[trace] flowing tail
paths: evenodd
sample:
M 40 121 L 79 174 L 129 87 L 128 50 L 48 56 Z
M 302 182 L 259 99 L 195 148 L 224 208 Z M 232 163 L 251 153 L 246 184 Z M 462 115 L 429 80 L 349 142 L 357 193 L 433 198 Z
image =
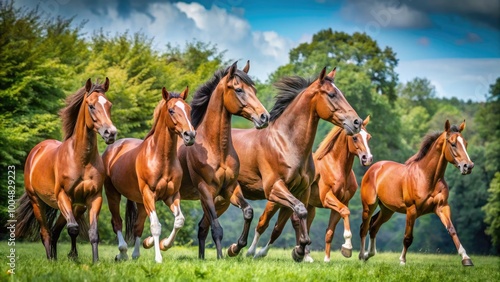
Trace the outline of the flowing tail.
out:
M 34 241 L 40 238 L 40 226 L 34 214 L 33 207 L 28 195 L 25 193 L 18 199 L 15 217 L 16 221 L 16 232 L 15 234 L 17 238 L 25 238 L 31 241 Z M 79 234 L 81 239 L 88 241 L 89 237 L 88 231 L 89 229 L 89 224 L 85 216 L 81 216 L 77 221 L 79 228 Z M 58 215 L 58 210 L 46 205 L 45 208 L 47 225 L 50 230 L 54 224 L 54 222 Z
M 138 216 L 137 206 L 135 202 L 128 199 L 127 200 L 125 216 L 125 223 L 126 229 L 125 236 L 125 240 L 130 243 L 130 242 L 134 242 L 134 226 Z

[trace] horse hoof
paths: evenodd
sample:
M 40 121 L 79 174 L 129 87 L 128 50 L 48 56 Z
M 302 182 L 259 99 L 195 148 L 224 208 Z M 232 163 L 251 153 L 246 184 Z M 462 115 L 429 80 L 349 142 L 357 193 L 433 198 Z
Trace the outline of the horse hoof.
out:
M 465 266 L 474 266 L 471 259 L 469 258 L 465 259 L 462 260 L 462 265 Z
M 341 254 L 346 258 L 350 258 L 352 255 L 352 249 L 349 249 L 342 246 L 341 249 Z
M 238 255 L 239 253 L 239 251 L 235 251 L 237 247 L 237 244 L 233 243 L 235 244 L 233 244 L 229 247 L 227 251 L 227 255 L 230 257 L 234 257 Z
M 304 258 L 304 254 L 300 255 L 297 249 L 300 247 L 296 246 L 292 251 L 292 258 L 293 258 L 295 262 L 302 262 Z
M 146 238 L 143 242 L 143 246 L 145 249 L 149 249 L 154 246 L 154 242 L 152 237 L 150 236 Z
M 170 247 L 167 243 L 167 240 L 169 239 L 164 239 L 160 241 L 160 250 L 162 251 L 166 251 L 172 247 L 170 244 Z

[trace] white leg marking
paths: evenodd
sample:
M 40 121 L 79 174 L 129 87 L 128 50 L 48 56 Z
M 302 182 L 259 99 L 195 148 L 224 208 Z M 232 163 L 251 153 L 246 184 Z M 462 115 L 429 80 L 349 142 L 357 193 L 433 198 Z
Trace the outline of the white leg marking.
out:
M 255 233 L 254 238 L 247 252 L 246 256 L 254 256 L 256 251 L 256 247 L 260 238 L 261 234 L 259 234 L 256 230 Z
M 173 246 L 176 235 L 180 229 L 181 228 L 183 227 L 185 219 L 180 209 L 181 208 L 174 207 L 174 214 L 175 218 L 174 223 L 174 228 L 167 239 L 164 242 L 162 239 L 163 246 L 162 250 L 166 250 L 172 247 Z
M 154 242 L 155 254 L 155 260 L 158 264 L 162 262 L 162 257 L 160 252 L 159 241 L 159 237 L 161 233 L 161 225 L 155 211 L 152 211 L 150 215 L 150 227 Z
M 345 248 L 350 249 L 352 249 L 352 243 L 351 241 L 352 235 L 351 231 L 347 230 L 345 230 L 343 236 L 344 236 L 345 242 L 342 246 Z
M 270 241 L 266 244 L 266 246 L 260 250 L 259 251 L 254 257 L 254 258 L 258 258 L 267 256 L 269 250 L 271 246 Z
M 119 231 L 117 232 L 118 244 L 118 248 L 120 252 L 116 257 L 117 260 L 126 260 L 128 259 L 127 250 L 128 249 L 126 241 L 125 241 L 121 231 Z
M 140 256 L 140 237 L 136 237 L 134 246 L 134 250 L 132 254 L 132 258 L 135 259 L 139 258 Z
M 469 259 L 470 257 L 466 254 L 466 250 L 464 249 L 462 245 L 460 245 L 458 252 L 460 256 L 461 254 L 462 259 Z

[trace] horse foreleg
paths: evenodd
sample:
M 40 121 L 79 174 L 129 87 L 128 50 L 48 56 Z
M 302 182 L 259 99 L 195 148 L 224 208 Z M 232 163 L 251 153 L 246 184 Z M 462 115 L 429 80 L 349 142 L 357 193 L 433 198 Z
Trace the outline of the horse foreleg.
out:
M 153 239 L 154 246 L 155 252 L 155 260 L 158 264 L 162 262 L 162 256 L 160 252 L 160 246 L 159 237 L 161 233 L 161 225 L 158 218 L 156 211 L 155 204 L 155 195 L 151 190 L 148 185 L 143 184 L 139 186 L 144 188 L 141 189 L 143 200 L 143 204 L 146 212 L 149 216 L 150 222 L 150 229 Z
M 242 194 L 240 185 L 238 183 L 235 189 L 232 194 L 230 198 L 230 202 L 235 206 L 241 209 L 243 213 L 244 223 L 243 229 L 241 234 L 237 242 L 232 244 L 227 251 L 228 256 L 233 257 L 239 254 L 242 248 L 244 248 L 247 244 L 247 243 L 251 222 L 253 219 L 253 209 L 250 205 L 244 198 L 243 194 Z
M 413 206 L 407 207 L 406 214 L 406 220 L 405 233 L 403 241 L 403 249 L 400 258 L 400 264 L 405 266 L 406 262 L 406 254 L 408 249 L 412 243 L 413 239 L 413 229 L 415 221 L 417 217 L 417 213 L 415 205 L 411 205 Z
M 466 251 L 463 247 L 459 239 L 451 220 L 451 211 L 449 205 L 445 205 L 443 206 L 438 206 L 435 211 L 438 216 L 441 220 L 451 237 L 457 249 L 458 253 L 462 258 L 462 266 L 473 266 L 472 260 L 470 258 L 466 253 Z
M 79 233 L 79 227 L 77 223 L 73 213 L 71 200 L 69 198 L 66 194 L 64 190 L 61 190 L 57 196 L 58 203 L 59 209 L 61 213 L 66 220 L 67 224 L 68 233 L 72 241 L 72 248 L 68 256 L 70 258 L 75 258 L 79 255 L 73 250 L 76 249 L 76 238 Z M 75 242 L 75 248 L 73 248 L 73 242 Z
M 69 258 L 74 259 L 78 258 L 78 253 L 77 249 L 76 236 L 72 237 L 71 238 L 71 249 L 68 255 Z M 74 214 L 76 220 L 80 219 L 81 216 L 85 213 L 86 209 L 86 207 L 85 206 L 77 205 L 74 208 L 73 214 Z M 80 232 L 80 227 L 79 230 Z
M 293 213 L 290 218 L 291 219 L 292 227 L 294 228 L 296 237 L 296 244 L 299 245 L 300 243 L 300 221 L 298 217 L 295 213 Z M 307 226 L 308 232 L 310 232 L 310 228 L 314 219 L 316 211 L 316 207 L 309 205 L 308 204 L 307 211 Z M 314 259 L 310 256 L 310 252 L 309 245 L 307 245 L 305 251 L 304 261 L 307 262 L 314 262 Z
M 335 230 L 335 228 L 341 217 L 339 213 L 335 210 L 331 210 L 328 227 L 327 228 L 325 236 L 325 253 L 324 262 L 330 262 L 331 244 L 332 241 L 334 236 Z
M 100 212 L 102 205 L 102 193 L 98 193 L 97 195 L 92 198 L 88 200 L 87 206 L 90 207 L 88 212 L 89 216 L 89 237 L 92 248 L 93 258 L 93 263 L 95 263 L 99 260 L 98 249 L 99 238 L 98 227 L 98 220 Z
M 165 204 L 168 205 L 174 216 L 175 216 L 173 229 L 168 238 L 165 239 L 160 242 L 160 247 L 162 251 L 166 251 L 173 246 L 176 235 L 180 229 L 184 224 L 185 219 L 182 213 L 180 206 L 180 193 L 177 192 L 174 196 L 170 197 L 166 200 L 165 199 Z
M 266 245 L 255 255 L 256 258 L 260 257 L 264 257 L 268 255 L 267 254 L 270 248 L 277 238 L 280 236 L 285 225 L 288 220 L 293 213 L 293 211 L 287 208 L 281 207 L 278 216 L 278 218 L 272 232 L 270 239 Z
M 263 214 L 260 216 L 259 221 L 255 229 L 255 232 L 254 239 L 246 254 L 248 256 L 252 256 L 257 259 L 256 251 L 257 245 L 260 238 L 261 234 L 263 234 L 269 225 L 270 220 L 273 216 L 278 210 L 279 206 L 274 203 L 268 201 L 264 210 Z
M 284 206 L 291 208 L 297 215 L 299 219 L 301 236 L 300 237 L 299 245 L 295 247 L 292 252 L 292 256 L 294 260 L 299 262 L 302 261 L 305 253 L 305 247 L 311 243 L 308 233 L 307 226 L 307 210 L 303 202 L 299 200 L 292 194 L 290 192 L 285 184 L 282 180 L 278 180 L 274 185 L 269 196 L 269 201 L 275 202 Z M 303 200 L 307 201 L 309 195 L 306 190 L 302 195 Z
M 335 212 L 343 218 L 344 222 L 344 239 L 345 241 L 341 248 L 341 252 L 343 256 L 349 258 L 352 254 L 352 241 L 351 243 L 352 234 L 350 230 L 349 218 L 350 212 L 349 208 L 344 204 L 333 194 L 332 190 L 327 192 L 323 205 L 323 206 L 332 210 L 332 213 Z M 331 230 L 331 235 L 333 238 L 334 229 L 338 221 L 333 225 L 333 230 L 329 227 L 327 233 Z M 332 237 L 329 241 L 331 242 Z M 329 259 L 329 253 L 328 256 Z
M 112 184 L 110 179 L 107 176 L 104 182 L 105 192 L 107 197 L 108 203 L 108 207 L 112 217 L 111 222 L 113 229 L 114 233 L 117 235 L 118 243 L 119 254 L 115 256 L 115 260 L 127 260 L 128 258 L 127 252 L 128 248 L 127 243 L 122 233 L 122 229 L 123 225 L 121 216 L 120 215 L 120 207 L 121 195 Z
M 136 259 L 140 257 L 140 239 L 143 233 L 145 221 L 147 217 L 147 214 L 143 204 L 139 203 L 136 203 L 137 211 L 137 217 L 133 227 L 133 233 L 135 240 L 134 245 L 134 249 L 132 255 L 132 259 Z M 152 237 L 149 237 L 149 240 L 147 239 L 144 240 L 145 243 L 149 243 L 149 245 L 144 247 L 146 248 L 150 248 L 154 245 L 154 241 Z

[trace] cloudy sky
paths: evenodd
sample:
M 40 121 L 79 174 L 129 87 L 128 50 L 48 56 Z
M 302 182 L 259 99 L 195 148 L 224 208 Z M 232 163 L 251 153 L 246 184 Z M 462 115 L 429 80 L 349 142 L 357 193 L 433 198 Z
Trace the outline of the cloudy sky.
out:
M 438 97 L 455 97 L 466 100 L 484 101 L 490 85 L 500 76 L 500 0 L 466 0 L 462 1 L 446 0 L 298 0 L 292 1 L 286 0 L 200 0 L 196 1 L 134 0 L 16 0 L 16 6 L 39 7 L 40 11 L 54 16 L 75 17 L 74 24 L 88 20 L 84 27 L 86 34 L 101 28 L 110 34 L 141 31 L 154 39 L 155 48 L 162 50 L 167 42 L 182 46 L 187 41 L 198 40 L 215 43 L 220 50 L 227 50 L 226 57 L 230 59 L 251 60 L 252 64 L 250 74 L 263 80 L 279 66 L 288 63 L 288 51 L 301 43 L 310 41 L 313 34 L 325 28 L 352 33 L 357 31 L 365 32 L 377 41 L 380 47 L 391 46 L 396 53 L 399 63 L 397 70 L 401 83 L 417 77 L 426 77 L 434 84 Z

